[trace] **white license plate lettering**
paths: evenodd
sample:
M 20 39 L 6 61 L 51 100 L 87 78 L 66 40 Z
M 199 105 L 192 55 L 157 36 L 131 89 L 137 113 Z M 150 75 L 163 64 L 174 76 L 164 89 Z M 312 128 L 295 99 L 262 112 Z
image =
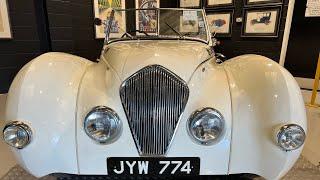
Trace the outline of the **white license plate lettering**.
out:
M 180 171 L 182 172 L 186 172 L 188 174 L 192 173 L 191 172 L 191 168 L 190 161 L 187 161 L 182 167 Z
M 120 161 L 120 168 L 118 169 L 113 169 L 113 171 L 117 174 L 122 174 L 124 171 L 124 162 L 122 161 Z
M 175 165 L 174 169 L 171 171 L 171 174 L 175 174 L 175 173 L 181 165 L 182 163 L 182 161 L 171 161 L 171 164 Z
M 139 173 L 140 175 L 144 174 L 148 174 L 149 161 L 138 161 L 138 167 Z
M 126 161 L 126 163 L 129 168 L 130 175 L 131 174 L 133 174 L 134 170 L 134 168 L 133 170 L 135 163 L 136 165 L 136 161 L 134 161 L 131 163 L 128 161 Z
M 145 176 L 143 175 L 158 176 L 190 176 L 199 175 L 200 169 L 200 158 L 194 157 L 170 157 L 162 158 L 164 157 L 159 158 L 145 157 L 113 157 L 107 159 L 107 170 L 109 175 L 124 175 L 133 176 L 138 175 Z
M 163 174 L 163 173 L 167 168 L 170 164 L 170 161 L 159 161 L 159 164 L 164 164 L 163 168 L 160 170 L 159 174 Z
M 164 173 L 171 164 L 174 167 L 170 173 L 172 174 L 176 174 L 177 171 L 180 167 L 180 172 L 185 172 L 186 174 L 190 174 L 191 172 L 190 161 L 186 161 L 183 165 L 183 161 L 159 161 L 159 164 L 163 165 L 163 166 L 159 173 L 160 175 Z M 181 166 L 182 164 L 182 168 Z
M 129 174 L 133 175 L 135 167 L 137 167 L 139 175 L 148 174 L 149 165 L 149 161 L 120 161 L 120 167 L 117 169 L 113 169 L 114 173 L 119 174 L 123 174 L 126 168 L 127 166 L 129 170 Z

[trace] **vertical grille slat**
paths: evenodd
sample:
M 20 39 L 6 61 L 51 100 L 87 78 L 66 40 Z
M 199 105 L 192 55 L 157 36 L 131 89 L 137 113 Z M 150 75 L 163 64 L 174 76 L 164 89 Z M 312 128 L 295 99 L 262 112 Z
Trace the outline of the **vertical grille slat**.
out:
M 131 131 L 140 155 L 148 156 L 157 155 L 165 155 L 171 142 L 179 120 L 188 100 L 189 94 L 189 90 L 187 84 L 179 77 L 167 69 L 159 65 L 151 65 L 142 69 L 124 81 L 120 89 L 120 95 L 123 106 L 126 113 Z

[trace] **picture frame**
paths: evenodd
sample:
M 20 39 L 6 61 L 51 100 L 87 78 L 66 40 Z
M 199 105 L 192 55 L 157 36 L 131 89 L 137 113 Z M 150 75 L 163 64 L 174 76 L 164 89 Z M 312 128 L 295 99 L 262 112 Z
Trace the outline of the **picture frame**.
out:
M 283 4 L 283 0 L 244 0 L 246 8 L 248 6 L 266 5 L 270 5 Z
M 95 18 L 99 18 L 102 20 L 106 20 L 108 15 L 111 11 L 110 12 L 110 8 L 119 9 L 125 9 L 125 0 L 115 0 L 111 1 L 105 0 L 93 0 L 94 8 L 94 14 Z M 114 25 L 111 30 L 110 37 L 111 38 L 118 38 L 122 36 L 122 35 L 126 30 L 126 16 L 125 11 L 116 11 L 114 17 L 115 15 Z M 98 39 L 104 39 L 105 37 L 105 33 L 104 31 L 105 27 L 104 25 L 98 26 L 95 25 L 95 38 Z
M 207 19 L 208 25 L 212 34 L 216 33 L 216 37 L 231 37 L 232 35 L 232 31 L 234 16 L 234 10 L 232 9 L 233 10 L 228 10 L 210 11 L 208 10 L 206 14 L 207 14 Z
M 258 7 L 254 8 L 245 8 L 243 13 L 244 21 L 242 26 L 242 30 L 241 37 L 264 37 L 277 38 L 279 33 L 279 29 L 282 10 L 282 6 L 273 6 L 271 7 L 266 7 L 262 8 Z
M 178 0 L 178 7 L 183 8 L 201 8 L 202 4 L 202 1 L 200 0 Z
M 233 7 L 235 2 L 235 0 L 206 0 L 206 8 L 224 8 Z
M 198 18 L 197 15 L 197 11 L 195 10 L 184 10 L 182 16 L 180 16 L 180 21 L 179 32 L 185 34 L 191 33 L 195 33 L 199 32 L 199 24 L 201 23 Z
M 8 5 L 7 0 L 0 0 L 0 39 L 12 39 L 12 35 L 10 23 L 9 14 Z
M 156 34 L 158 30 L 158 24 L 157 22 L 158 14 L 156 10 L 143 10 L 136 13 L 136 30 L 144 31 L 150 35 Z M 151 8 L 149 9 L 155 8 L 159 8 L 160 6 L 160 0 L 135 0 L 135 5 L 136 9 L 146 9 Z M 148 16 L 148 18 L 143 18 L 143 16 Z M 138 33 L 136 34 L 142 35 L 142 33 Z M 145 21 L 147 20 L 148 22 Z

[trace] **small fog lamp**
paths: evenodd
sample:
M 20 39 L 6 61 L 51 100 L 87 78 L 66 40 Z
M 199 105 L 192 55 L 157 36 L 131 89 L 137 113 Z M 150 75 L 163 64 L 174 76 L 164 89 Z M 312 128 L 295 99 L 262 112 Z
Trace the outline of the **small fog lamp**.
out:
M 4 129 L 3 130 L 3 137 L 6 143 L 11 146 L 18 149 L 22 149 L 28 145 L 31 142 L 32 132 L 29 126 L 21 122 L 15 121 L 6 125 Z
M 281 148 L 286 151 L 290 151 L 295 150 L 301 147 L 303 144 L 305 140 L 306 136 L 305 132 L 301 126 L 294 124 L 289 124 L 281 127 L 277 135 L 277 142 L 280 147 Z

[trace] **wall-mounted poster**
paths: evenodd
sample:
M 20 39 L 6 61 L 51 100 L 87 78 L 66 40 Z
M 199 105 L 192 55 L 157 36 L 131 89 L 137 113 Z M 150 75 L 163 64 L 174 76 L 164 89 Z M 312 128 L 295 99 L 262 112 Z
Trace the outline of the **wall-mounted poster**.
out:
M 305 14 L 305 17 L 320 17 L 320 0 L 308 0 L 307 2 Z
M 157 22 L 158 15 L 156 10 L 152 10 L 152 9 L 157 8 L 159 8 L 160 4 L 160 0 L 136 0 L 136 9 L 149 9 L 147 10 L 138 10 L 136 13 L 136 30 L 142 31 L 149 34 L 155 34 L 157 31 L 157 26 L 158 20 Z
M 94 0 L 94 10 L 95 16 L 96 18 L 100 18 L 101 20 L 105 20 L 110 16 L 112 8 L 113 9 L 125 9 L 125 0 Z M 117 38 L 121 36 L 126 30 L 126 20 L 125 11 L 115 11 L 114 18 L 112 25 L 110 36 L 110 38 Z M 99 26 L 95 26 L 96 35 L 96 39 L 105 38 L 105 27 L 106 26 L 103 25 Z
M 201 6 L 201 0 L 179 0 L 179 7 L 182 8 L 200 8 Z
M 9 20 L 8 9 L 7 0 L 0 0 L 0 39 L 8 39 L 12 38 L 12 36 L 10 26 Z
M 197 12 L 196 10 L 184 10 L 182 16 L 180 16 L 180 24 L 179 31 L 183 33 L 183 34 L 188 33 L 195 33 L 199 32 L 199 21 L 198 17 Z
M 212 34 L 216 34 L 217 37 L 231 37 L 232 33 L 233 15 L 233 10 L 229 10 L 231 11 L 210 12 L 207 12 L 207 19 L 210 30 Z
M 242 31 L 242 36 L 245 37 L 278 37 L 279 26 L 280 22 L 281 6 L 277 6 L 279 7 L 269 7 L 261 9 L 245 9 L 244 14 L 244 21 Z
M 258 5 L 267 4 L 265 5 L 269 4 L 267 5 L 272 4 L 280 4 L 284 1 L 282 0 L 245 0 L 245 4 L 248 5 Z
M 233 6 L 234 4 L 234 0 L 207 0 L 207 2 L 206 6 L 210 8 L 211 7 L 222 7 L 220 6 L 225 7 Z

